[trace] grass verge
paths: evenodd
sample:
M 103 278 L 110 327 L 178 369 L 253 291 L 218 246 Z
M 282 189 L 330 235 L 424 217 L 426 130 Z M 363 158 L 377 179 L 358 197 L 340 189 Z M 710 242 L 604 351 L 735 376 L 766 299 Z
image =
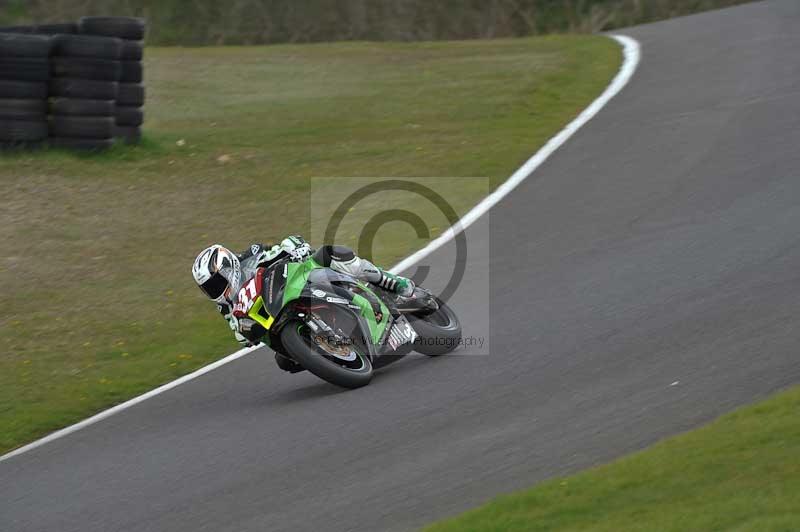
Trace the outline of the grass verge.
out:
M 482 507 L 427 528 L 427 532 L 472 531 L 655 531 L 696 531 L 792 531 L 800 529 L 800 387 L 777 395 L 764 402 L 728 414 L 705 427 L 664 441 L 642 452 L 574 476 L 549 481 L 533 489 L 498 498 Z
M 147 48 L 145 64 L 148 89 L 145 144 L 92 157 L 54 151 L 0 155 L 0 182 L 4 191 L 0 236 L 7 250 L 0 259 L 0 346 L 0 452 L 6 451 L 193 370 L 236 349 L 228 329 L 192 282 L 189 269 L 196 252 L 213 241 L 239 249 L 254 241 L 272 242 L 288 234 L 306 233 L 309 225 L 309 183 L 312 176 L 485 176 L 497 185 L 602 91 L 618 69 L 622 54 L 615 42 L 601 36 L 554 36 L 515 40 L 404 44 L 351 43 L 330 45 L 204 48 Z M 424 244 L 409 230 L 380 249 L 377 262 L 388 264 Z M 462 214 L 487 191 L 454 187 L 450 201 Z

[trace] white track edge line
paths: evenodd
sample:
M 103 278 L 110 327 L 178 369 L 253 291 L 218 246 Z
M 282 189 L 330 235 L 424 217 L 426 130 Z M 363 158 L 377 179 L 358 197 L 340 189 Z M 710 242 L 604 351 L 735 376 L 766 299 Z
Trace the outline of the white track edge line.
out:
M 244 356 L 261 347 L 256 346 L 242 349 L 217 361 L 202 367 L 195 371 L 165 384 L 127 401 L 110 408 L 77 423 L 56 431 L 31 443 L 18 448 L 0 457 L 0 462 L 31 450 L 84 428 L 116 414 L 148 399 L 196 378 L 217 368 Z
M 625 87 L 637 68 L 641 56 L 639 43 L 635 39 L 621 35 L 610 35 L 622 45 L 624 59 L 619 71 L 603 93 L 596 99 L 577 117 L 552 138 L 509 178 L 468 212 L 456 223 L 423 248 L 401 261 L 390 270 L 396 273 L 406 270 L 452 240 L 500 201 L 529 176 L 575 133 L 592 118 L 615 96 Z
M 610 35 L 622 46 L 624 59 L 618 73 L 602 94 L 561 131 L 553 137 L 507 180 L 480 202 L 456 223 L 427 245 L 394 266 L 390 271 L 399 272 L 409 268 L 455 238 L 507 195 L 530 175 L 576 132 L 592 118 L 615 96 L 625 87 L 637 68 L 641 56 L 639 43 L 635 39 L 622 35 Z M 18 448 L 0 456 L 0 462 L 24 453 L 101 421 L 146 400 L 194 379 L 217 368 L 247 355 L 261 347 L 257 346 L 240 350 L 219 360 L 134 398 L 110 408 L 77 423 L 56 431 L 31 443 Z

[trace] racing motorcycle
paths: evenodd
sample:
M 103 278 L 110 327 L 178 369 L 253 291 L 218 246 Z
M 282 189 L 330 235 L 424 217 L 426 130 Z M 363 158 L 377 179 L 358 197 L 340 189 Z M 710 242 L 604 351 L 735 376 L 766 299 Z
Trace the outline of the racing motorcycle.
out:
M 418 286 L 411 297 L 401 297 L 391 292 L 322 266 L 321 257 L 315 254 L 302 262 L 280 261 L 266 268 L 259 268 L 254 276 L 238 292 L 234 310 L 239 315 L 246 315 L 250 320 L 241 321 L 243 334 L 253 343 L 261 342 L 267 344 L 278 354 L 293 362 L 294 372 L 307 370 L 323 380 L 345 388 L 356 388 L 369 384 L 374 370 L 401 358 L 413 350 L 431 356 L 442 355 L 455 349 L 461 341 L 462 330 L 457 316 L 447 305 L 429 291 Z

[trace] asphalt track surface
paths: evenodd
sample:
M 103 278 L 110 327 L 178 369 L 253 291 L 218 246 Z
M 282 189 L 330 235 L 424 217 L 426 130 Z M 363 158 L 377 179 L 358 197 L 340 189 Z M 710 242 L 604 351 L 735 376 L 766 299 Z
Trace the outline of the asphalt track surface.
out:
M 630 84 L 529 179 L 491 212 L 491 219 L 470 228 L 467 276 L 453 301 L 469 334 L 491 325 L 488 354 L 430 359 L 415 356 L 383 370 L 367 388 L 345 393 L 306 374 L 282 375 L 265 350 L 252 354 L 81 431 L 0 463 L 0 531 L 148 531 L 407 530 L 471 507 L 495 495 L 608 460 L 703 423 L 724 412 L 800 380 L 800 61 L 800 2 L 787 0 L 756 4 L 625 30 L 642 43 L 643 61 Z M 450 271 L 450 250 L 442 249 L 429 260 L 439 271 Z

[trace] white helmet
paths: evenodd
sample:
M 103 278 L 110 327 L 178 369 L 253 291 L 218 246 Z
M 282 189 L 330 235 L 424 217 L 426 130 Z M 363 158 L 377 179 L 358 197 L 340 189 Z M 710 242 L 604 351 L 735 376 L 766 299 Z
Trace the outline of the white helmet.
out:
M 218 303 L 223 303 L 231 297 L 229 287 L 237 288 L 240 283 L 241 271 L 239 258 L 225 247 L 215 244 L 202 251 L 195 260 L 192 269 L 193 277 L 200 288 L 209 298 Z

